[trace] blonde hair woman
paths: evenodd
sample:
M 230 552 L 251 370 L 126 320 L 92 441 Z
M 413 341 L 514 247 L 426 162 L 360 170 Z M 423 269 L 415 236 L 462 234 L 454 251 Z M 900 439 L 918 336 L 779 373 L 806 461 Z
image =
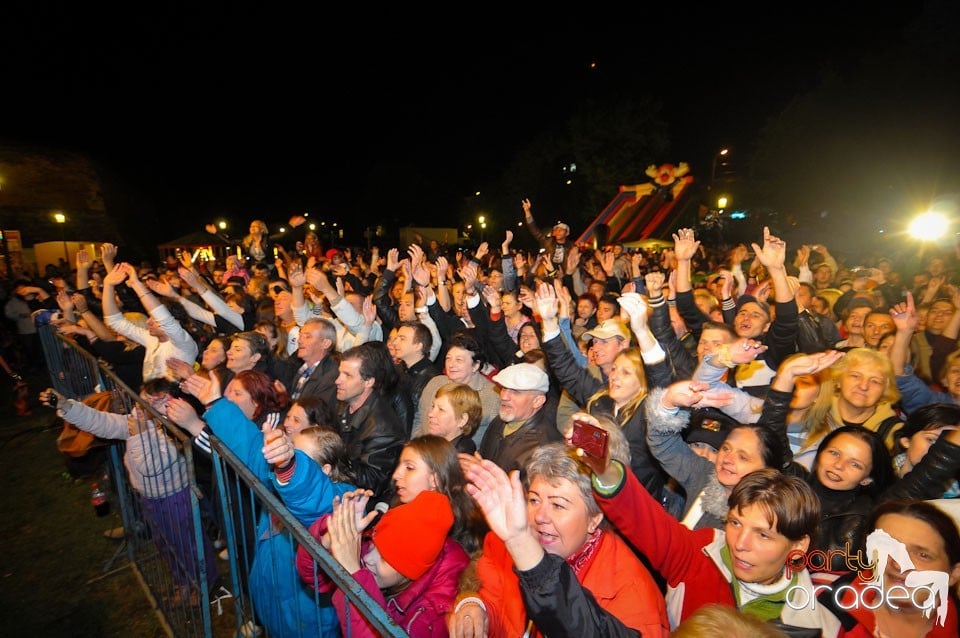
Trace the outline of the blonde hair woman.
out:
M 822 382 L 819 394 L 806 418 L 806 435 L 801 449 L 795 456 L 795 461 L 810 470 L 818 446 L 827 433 L 844 425 L 860 425 L 879 434 L 889 450 L 893 450 L 896 432 L 902 425 L 901 419 L 892 407 L 900 398 L 891 361 L 886 355 L 868 348 L 852 348 L 836 363 L 832 366 Z

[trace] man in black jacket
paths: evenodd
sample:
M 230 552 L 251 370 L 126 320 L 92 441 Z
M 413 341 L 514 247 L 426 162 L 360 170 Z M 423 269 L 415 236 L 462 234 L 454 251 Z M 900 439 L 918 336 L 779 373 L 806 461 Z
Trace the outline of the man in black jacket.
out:
M 297 356 L 289 366 L 288 375 L 281 380 L 294 401 L 302 396 L 314 396 L 323 400 L 335 413 L 337 406 L 336 389 L 334 383 L 339 373 L 335 344 L 337 339 L 336 327 L 327 319 L 318 317 L 307 319 L 299 330 Z
M 347 447 L 348 457 L 351 461 L 351 470 L 357 486 L 375 492 L 371 502 L 379 500 L 388 493 L 402 447 L 406 440 L 404 424 L 393 410 L 389 399 L 382 392 L 386 372 L 392 364 L 386 349 L 367 343 L 349 349 L 341 355 L 338 376 L 335 383 L 337 398 L 339 402 L 338 419 L 340 434 Z
M 546 372 L 535 364 L 527 363 L 519 363 L 508 366 L 492 378 L 500 387 L 501 404 L 498 416 L 492 420 L 484 436 L 478 451 L 483 458 L 491 460 L 508 473 L 518 469 L 524 476 L 527 462 L 534 451 L 544 444 L 564 440 L 555 425 L 556 416 L 547 409 L 546 395 L 549 389 L 549 378 Z
M 406 425 L 407 438 L 411 433 L 413 424 L 416 419 L 416 410 L 424 387 L 429 380 L 441 373 L 429 357 L 433 339 L 429 329 L 418 321 L 405 321 L 399 323 L 391 335 L 388 344 L 391 355 L 398 363 L 400 381 L 397 391 L 411 404 Z

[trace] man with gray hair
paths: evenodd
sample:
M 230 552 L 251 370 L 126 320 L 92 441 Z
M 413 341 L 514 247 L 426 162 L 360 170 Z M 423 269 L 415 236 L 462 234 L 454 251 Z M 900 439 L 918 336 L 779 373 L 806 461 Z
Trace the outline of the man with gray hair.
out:
M 549 386 L 549 376 L 541 367 L 531 363 L 516 363 L 505 368 L 492 378 L 500 388 L 500 407 L 498 416 L 491 421 L 480 445 L 478 451 L 483 458 L 491 460 L 508 473 L 515 469 L 524 474 L 527 462 L 534 451 L 544 444 L 564 440 L 555 424 L 555 415 L 546 409 Z
M 335 382 L 339 372 L 336 349 L 337 329 L 330 320 L 320 317 L 315 317 L 306 320 L 301 326 L 298 341 L 296 357 L 292 358 L 285 378 L 281 379 L 292 399 L 296 400 L 302 396 L 314 396 L 324 401 L 330 408 L 332 413 L 336 411 L 337 405 Z

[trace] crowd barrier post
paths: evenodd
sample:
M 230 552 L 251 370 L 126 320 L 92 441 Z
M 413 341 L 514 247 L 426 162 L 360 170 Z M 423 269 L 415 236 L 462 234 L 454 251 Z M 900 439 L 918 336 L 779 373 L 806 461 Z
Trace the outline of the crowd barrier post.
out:
M 198 484 L 192 437 L 160 415 L 139 397 L 139 393 L 125 385 L 108 366 L 50 325 L 37 325 L 53 388 L 68 398 L 82 400 L 97 392 L 110 392 L 116 397 L 113 412 L 133 416 L 141 432 L 159 426 L 165 436 L 139 438 L 137 452 L 146 458 L 136 486 L 132 485 L 124 459 L 128 441 L 113 441 L 107 460 L 112 503 L 117 504 L 124 531 L 122 547 L 103 569 L 104 577 L 125 566 L 132 570 L 169 636 L 245 636 L 258 618 L 281 611 L 306 628 L 316 623 L 311 614 L 331 613 L 329 597 L 310 590 L 288 566 L 261 563 L 258 575 L 268 590 L 307 591 L 314 604 L 290 611 L 286 600 L 252 600 L 248 587 L 258 547 L 257 524 L 266 519 L 278 530 L 275 542 L 288 543 L 290 548 L 303 547 L 315 561 L 315 579 L 322 571 L 382 636 L 399 637 L 408 635 L 389 615 L 320 544 L 272 491 L 214 435 L 210 436 L 215 493 L 205 494 Z M 222 572 L 215 559 L 201 514 L 200 499 L 218 499 L 222 505 L 222 524 L 229 561 Z M 215 584 L 229 583 L 232 596 L 224 606 L 222 596 L 216 602 L 216 619 L 209 603 Z M 186 487 L 177 491 L 175 502 L 169 501 L 170 485 Z M 123 555 L 128 564 L 118 567 L 113 564 Z M 291 635 L 307 636 L 315 634 L 294 631 Z M 342 635 L 350 637 L 349 622 Z M 236 509 L 240 516 L 227 515 Z

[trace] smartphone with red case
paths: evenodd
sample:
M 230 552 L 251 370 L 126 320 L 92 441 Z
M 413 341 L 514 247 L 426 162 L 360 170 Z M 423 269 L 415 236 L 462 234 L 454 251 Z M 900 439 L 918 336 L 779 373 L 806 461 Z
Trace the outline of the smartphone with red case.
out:
M 598 427 L 584 421 L 574 420 L 571 442 L 574 446 L 583 449 L 584 452 L 595 458 L 601 459 L 605 457 L 607 453 L 608 441 L 608 432 Z

